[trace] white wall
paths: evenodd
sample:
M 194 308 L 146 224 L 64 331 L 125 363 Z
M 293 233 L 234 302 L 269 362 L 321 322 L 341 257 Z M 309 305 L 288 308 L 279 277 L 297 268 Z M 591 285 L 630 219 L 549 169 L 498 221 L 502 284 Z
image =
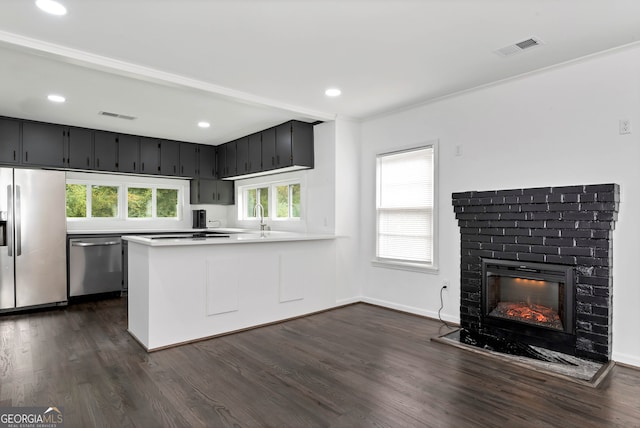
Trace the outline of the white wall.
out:
M 630 48 L 523 77 L 364 122 L 362 126 L 361 183 L 361 242 L 363 277 L 363 292 L 365 300 L 435 317 L 440 304 L 439 291 L 443 280 L 451 279 L 451 287 L 445 293 L 444 319 L 459 320 L 459 232 L 451 205 L 451 192 L 583 184 L 618 183 L 621 187 L 620 214 L 613 240 L 613 360 L 640 366 L 640 288 L 638 276 L 640 197 L 640 48 Z M 370 262 L 375 250 L 375 154 L 435 139 L 439 139 L 439 242 L 440 268 L 438 274 L 426 274 L 373 267 Z M 618 124 L 620 119 L 631 119 L 633 134 L 619 135 Z M 460 157 L 455 155 L 458 145 L 463 153 Z

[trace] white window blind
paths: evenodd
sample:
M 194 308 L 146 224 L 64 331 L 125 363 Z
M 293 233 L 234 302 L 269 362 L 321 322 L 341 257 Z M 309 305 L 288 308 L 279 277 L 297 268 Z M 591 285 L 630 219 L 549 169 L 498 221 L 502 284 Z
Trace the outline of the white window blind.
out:
M 433 263 L 433 227 L 434 195 L 434 154 L 433 145 L 407 151 L 378 155 L 377 160 L 377 258 L 417 263 L 428 265 Z

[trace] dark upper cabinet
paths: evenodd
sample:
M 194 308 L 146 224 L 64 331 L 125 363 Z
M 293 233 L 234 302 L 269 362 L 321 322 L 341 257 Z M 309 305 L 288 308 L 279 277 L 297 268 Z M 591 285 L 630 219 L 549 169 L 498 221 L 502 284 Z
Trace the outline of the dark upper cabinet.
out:
M 311 124 L 297 121 L 290 121 L 276 127 L 276 158 L 275 163 L 277 168 L 292 166 L 302 166 L 313 167 L 314 160 L 313 145 L 313 127 Z
M 69 128 L 67 135 L 68 146 L 67 151 L 67 165 L 69 168 L 84 169 L 92 169 L 94 166 L 93 145 L 94 131 L 89 129 L 75 128 Z
M 226 144 L 223 144 L 216 147 L 216 160 L 217 178 L 223 177 L 227 177 L 226 154 Z
M 234 186 L 233 181 L 214 180 L 202 178 L 191 180 L 190 189 L 191 204 L 208 204 L 231 205 L 234 203 Z
M 262 131 L 261 135 L 262 143 L 261 141 L 262 161 L 262 171 L 267 171 L 276 168 L 276 129 L 275 127 Z
M 258 133 L 248 136 L 248 164 L 247 173 L 253 173 L 260 172 L 262 169 L 262 133 Z
M 198 145 L 190 143 L 180 143 L 180 176 L 187 177 L 196 177 L 198 174 L 198 160 L 197 151 Z
M 160 143 L 160 173 L 163 175 L 167 175 L 172 176 L 179 175 L 180 159 L 180 143 L 175 141 L 161 140 Z
M 121 172 L 135 173 L 140 172 L 140 137 L 131 135 L 118 135 L 118 170 Z
M 22 160 L 23 164 L 32 165 L 38 165 L 56 167 L 62 167 L 66 166 L 65 148 L 66 132 L 66 128 L 59 125 L 28 122 L 23 122 L 23 133 L 22 146 L 23 156 Z
M 199 159 L 199 176 L 202 178 L 207 178 L 211 179 L 216 178 L 216 155 L 215 146 L 203 145 L 199 145 L 199 151 L 198 155 Z
M 140 137 L 140 172 L 146 174 L 160 174 L 161 167 L 160 166 L 160 141 L 156 139 L 144 137 Z
M 249 144 L 248 146 L 249 138 L 247 137 L 236 140 L 236 173 L 239 175 L 243 174 L 247 174 L 249 169 Z
M 118 135 L 113 133 L 101 131 L 96 131 L 94 135 L 94 167 L 96 170 L 109 171 L 118 171 Z
M 12 164 L 20 162 L 20 130 L 21 122 L 10 119 L 0 118 L 0 163 L 8 163 Z
M 225 144 L 226 148 L 226 163 L 225 161 L 226 169 L 226 173 L 222 176 L 229 177 L 237 175 L 237 161 L 236 140 Z

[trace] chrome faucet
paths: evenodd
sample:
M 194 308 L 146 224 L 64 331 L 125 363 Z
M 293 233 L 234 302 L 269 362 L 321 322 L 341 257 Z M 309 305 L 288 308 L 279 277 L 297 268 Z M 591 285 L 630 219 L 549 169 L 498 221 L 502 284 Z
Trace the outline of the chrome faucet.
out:
M 264 217 L 264 207 L 258 202 L 256 204 L 254 208 L 254 216 L 259 218 L 260 222 L 259 224 L 260 228 L 261 231 L 265 231 L 267 228 L 267 224 Z

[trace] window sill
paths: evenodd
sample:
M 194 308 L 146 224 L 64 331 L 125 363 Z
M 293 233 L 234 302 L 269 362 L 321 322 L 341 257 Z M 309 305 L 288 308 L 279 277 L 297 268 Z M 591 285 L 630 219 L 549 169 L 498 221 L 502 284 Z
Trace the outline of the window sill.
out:
M 394 260 L 390 260 L 380 259 L 374 258 L 371 262 L 374 267 L 378 267 L 385 268 L 419 272 L 421 273 L 436 274 L 438 273 L 438 267 L 434 265 L 426 265 L 418 263 L 407 262 Z

